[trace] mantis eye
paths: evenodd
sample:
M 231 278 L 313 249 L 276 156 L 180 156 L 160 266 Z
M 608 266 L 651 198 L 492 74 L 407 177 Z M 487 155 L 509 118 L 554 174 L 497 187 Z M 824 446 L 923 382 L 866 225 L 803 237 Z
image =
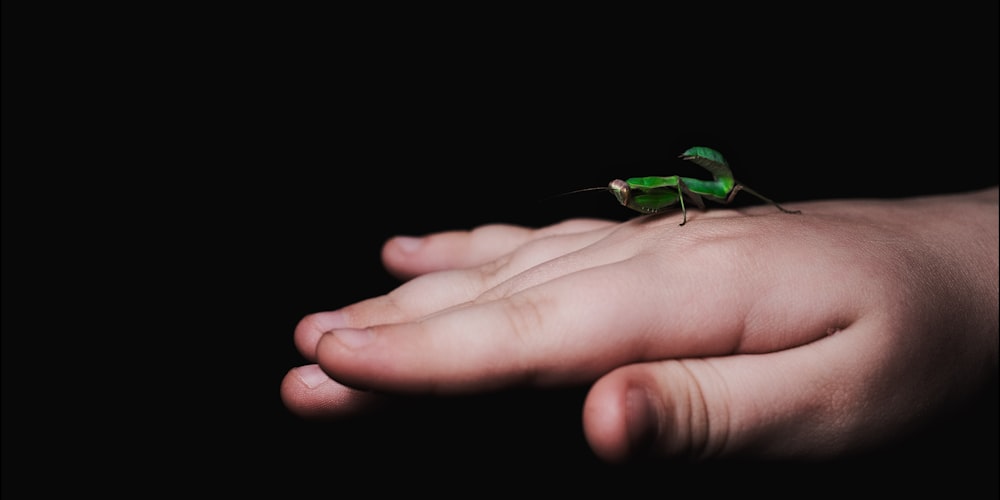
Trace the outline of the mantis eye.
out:
M 630 187 L 624 180 L 616 179 L 609 183 L 608 187 L 615 196 L 619 203 L 624 206 L 628 206 L 630 195 Z

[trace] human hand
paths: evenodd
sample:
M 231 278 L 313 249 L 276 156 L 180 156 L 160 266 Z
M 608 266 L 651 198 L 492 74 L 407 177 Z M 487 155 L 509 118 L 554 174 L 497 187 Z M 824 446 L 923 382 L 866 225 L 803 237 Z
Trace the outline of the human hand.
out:
M 783 214 L 766 205 L 742 210 L 715 209 L 696 214 L 681 228 L 678 215 L 638 217 L 623 223 L 578 219 L 535 230 L 503 224 L 387 241 L 382 261 L 394 275 L 410 280 L 388 294 L 304 318 L 295 330 L 295 344 L 312 364 L 290 370 L 280 388 L 287 408 L 306 417 L 331 417 L 363 411 L 389 393 L 436 394 L 481 392 L 516 385 L 550 386 L 593 383 L 583 408 L 584 432 L 594 452 L 608 462 L 647 453 L 675 456 L 827 457 L 862 449 L 898 436 L 971 393 L 998 367 L 998 199 L 996 187 L 978 192 L 897 200 L 838 200 L 795 204 L 803 215 Z

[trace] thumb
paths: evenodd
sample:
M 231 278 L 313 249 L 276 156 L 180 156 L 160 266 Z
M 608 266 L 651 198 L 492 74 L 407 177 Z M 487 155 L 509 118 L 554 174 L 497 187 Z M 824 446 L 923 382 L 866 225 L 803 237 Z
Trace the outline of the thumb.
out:
M 875 432 L 857 409 L 867 389 L 863 381 L 866 375 L 856 362 L 842 359 L 846 366 L 839 366 L 828 357 L 820 363 L 822 351 L 815 343 L 793 349 L 765 354 L 657 361 L 620 367 L 599 379 L 588 394 L 583 414 L 585 436 L 596 455 L 610 463 L 647 455 L 685 457 L 697 460 L 720 456 L 750 455 L 763 458 L 822 457 L 835 455 L 851 445 L 845 439 L 871 438 Z

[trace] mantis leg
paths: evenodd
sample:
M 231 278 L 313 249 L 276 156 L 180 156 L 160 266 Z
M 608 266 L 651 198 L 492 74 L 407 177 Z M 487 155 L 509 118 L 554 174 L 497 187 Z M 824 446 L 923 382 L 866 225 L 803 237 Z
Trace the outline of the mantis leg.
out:
M 683 219 L 679 226 L 685 225 L 687 221 L 687 214 L 684 202 L 685 194 L 699 209 L 705 209 L 705 205 L 701 196 L 688 188 L 683 179 L 678 178 L 677 187 L 678 185 L 680 207 L 681 207 Z
M 776 202 L 762 195 L 750 188 L 742 184 L 738 183 L 734 185 L 734 186 L 725 202 L 726 204 L 730 203 L 739 191 L 745 191 L 754 196 L 773 205 L 783 212 L 793 214 L 800 214 L 801 210 L 788 210 Z

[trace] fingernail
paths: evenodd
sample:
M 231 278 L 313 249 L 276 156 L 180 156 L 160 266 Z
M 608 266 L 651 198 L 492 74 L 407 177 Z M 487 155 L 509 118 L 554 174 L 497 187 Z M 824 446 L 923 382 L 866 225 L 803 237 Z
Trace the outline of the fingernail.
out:
M 307 365 L 296 368 L 296 374 L 305 385 L 311 389 L 315 388 L 330 379 L 317 364 L 313 364 L 311 365 Z
M 626 426 L 629 443 L 629 454 L 640 454 L 646 452 L 651 446 L 656 436 L 657 423 L 658 417 L 654 406 L 651 401 L 649 391 L 642 387 L 633 387 L 626 392 Z
M 423 243 L 423 239 L 422 238 L 407 236 L 398 236 L 394 238 L 395 243 L 402 252 L 407 253 L 413 253 L 419 250 Z
M 359 348 L 371 343 L 374 339 L 374 334 L 368 329 L 338 329 L 331 332 L 338 341 L 350 348 Z

